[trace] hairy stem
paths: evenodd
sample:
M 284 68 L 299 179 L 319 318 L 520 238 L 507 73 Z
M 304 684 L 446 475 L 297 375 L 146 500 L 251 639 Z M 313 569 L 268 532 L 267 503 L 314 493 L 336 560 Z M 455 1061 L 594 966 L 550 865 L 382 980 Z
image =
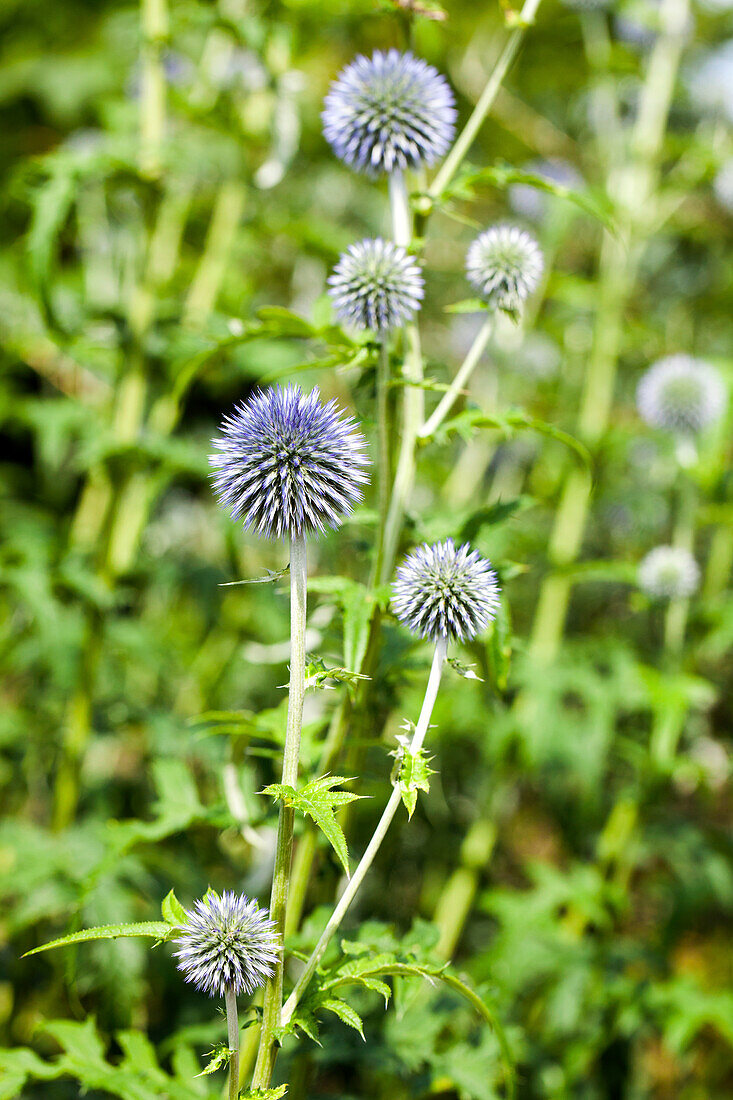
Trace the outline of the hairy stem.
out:
M 229 1081 L 228 1092 L 229 1100 L 237 1100 L 240 1088 L 239 1083 L 239 1030 L 237 1004 L 234 986 L 230 985 L 226 989 L 225 993 L 228 1039 L 228 1046 L 230 1051 L 229 1070 Z
M 401 801 L 400 787 L 396 784 L 373 835 L 360 861 L 327 924 L 321 936 L 283 1009 L 281 1022 L 284 1026 L 289 1022 L 319 963 L 365 877 L 384 839 Z M 439 688 L 447 647 L 447 639 L 442 638 L 436 644 L 430 674 L 418 722 L 409 749 L 412 754 L 417 753 L 423 745 Z
M 419 431 L 418 436 L 421 440 L 432 436 L 448 414 L 459 395 L 470 378 L 487 345 L 494 327 L 495 316 L 492 312 L 485 320 L 455 377 L 433 413 Z
M 305 689 L 305 647 L 307 568 L 306 542 L 304 535 L 292 535 L 290 547 L 291 615 L 291 642 L 289 700 L 282 774 L 282 783 L 293 787 L 297 786 L 303 708 Z M 284 967 L 284 954 L 280 955 L 274 971 L 265 988 L 262 1025 L 258 1055 L 254 1073 L 253 1088 L 267 1088 L 275 1061 L 275 1032 L 278 1025 L 282 999 Z M 271 917 L 281 935 L 284 935 L 293 842 L 294 809 L 281 802 L 280 809 L 270 909 Z

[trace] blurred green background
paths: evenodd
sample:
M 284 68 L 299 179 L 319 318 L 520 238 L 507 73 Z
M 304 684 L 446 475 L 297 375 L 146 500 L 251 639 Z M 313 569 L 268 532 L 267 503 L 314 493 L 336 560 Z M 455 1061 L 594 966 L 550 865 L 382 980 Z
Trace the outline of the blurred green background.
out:
M 353 408 L 374 439 L 373 369 L 341 366 L 345 349 L 318 334 L 330 319 L 324 282 L 340 251 L 360 237 L 390 232 L 385 185 L 352 174 L 334 159 L 320 132 L 319 111 L 330 80 L 356 52 L 412 44 L 451 81 L 465 122 L 506 37 L 501 6 L 449 0 L 441 18 L 410 18 L 388 1 L 338 2 L 7 0 L 0 11 L 2 132 L 0 329 L 2 464 L 0 488 L 0 802 L 0 1043 L 0 1096 L 175 1096 L 214 1095 L 194 1074 L 225 1029 L 212 1004 L 181 982 L 168 949 L 129 939 L 20 960 L 23 951 L 85 925 L 155 919 L 171 885 L 185 905 L 211 885 L 268 897 L 275 820 L 270 802 L 254 793 L 275 779 L 287 663 L 288 597 L 281 584 L 220 586 L 284 567 L 285 548 L 246 536 L 214 504 L 207 479 L 209 442 L 223 414 L 257 384 L 293 379 Z M 521 1098 L 721 1098 L 733 1094 L 733 809 L 730 785 L 733 513 L 729 414 L 703 442 L 693 466 L 680 471 L 671 441 L 643 426 L 633 405 L 636 382 L 652 360 L 679 350 L 709 359 L 732 381 L 733 196 L 719 173 L 733 152 L 733 12 L 722 4 L 662 3 L 651 2 L 575 10 L 546 0 L 469 158 L 495 174 L 432 215 L 426 243 L 427 298 L 421 321 L 428 377 L 442 383 L 454 373 L 475 331 L 475 317 L 444 309 L 467 296 L 462 258 L 478 228 L 509 217 L 535 232 L 547 256 L 547 278 L 522 327 L 502 322 L 491 353 L 472 381 L 472 402 L 500 418 L 499 428 L 452 433 L 423 446 L 402 548 L 424 539 L 466 536 L 500 568 L 507 609 L 492 637 L 457 653 L 483 680 L 448 673 L 435 711 L 433 782 L 409 826 L 399 816 L 344 932 L 381 942 L 393 935 L 456 964 L 487 995 L 509 1036 Z M 452 998 L 405 982 L 385 1015 L 379 996 L 359 994 L 369 1044 L 333 1018 L 316 1044 L 288 1045 L 277 1070 L 293 1097 L 491 1098 L 505 1095 L 496 1037 Z M 347 828 L 351 855 L 362 851 L 389 789 L 386 750 L 419 704 L 430 654 L 386 619 L 380 661 L 338 770 L 363 776 Z M 647 550 L 674 537 L 684 514 L 703 576 L 700 594 L 681 609 L 682 645 L 669 644 L 664 611 L 636 590 L 636 566 Z M 374 491 L 351 522 L 311 547 L 310 573 L 366 583 L 374 530 Z M 344 663 L 351 626 L 345 589 L 316 581 L 310 597 L 308 649 L 332 665 Z M 667 130 L 650 149 L 629 139 L 653 64 L 674 80 Z M 594 491 L 582 546 L 564 548 L 563 484 L 588 467 Z M 339 882 L 339 866 L 324 846 L 308 896 L 301 945 L 308 945 Z M 558 162 L 586 206 L 511 181 L 505 167 L 532 171 Z M 308 697 L 304 766 L 314 768 L 330 715 L 344 687 Z M 540 622 L 538 594 L 550 575 L 569 596 L 568 614 Z M 591 366 L 605 379 L 619 367 L 610 416 L 598 415 Z M 98 1067 L 133 1062 L 132 1084 Z M 287 315 L 257 312 L 273 304 L 306 318 L 302 331 Z M 555 429 L 587 445 L 589 467 Z M 66 1076 L 43 1072 L 65 1050 Z

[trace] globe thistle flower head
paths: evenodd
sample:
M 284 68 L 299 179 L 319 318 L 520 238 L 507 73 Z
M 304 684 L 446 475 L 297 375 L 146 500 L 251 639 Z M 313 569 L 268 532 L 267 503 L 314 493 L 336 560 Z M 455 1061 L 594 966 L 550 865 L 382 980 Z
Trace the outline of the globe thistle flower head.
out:
M 187 919 L 176 936 L 178 966 L 186 980 L 208 995 L 223 997 L 227 989 L 233 986 L 235 994 L 245 992 L 250 994 L 271 976 L 281 948 L 279 935 L 266 910 L 259 909 L 257 901 L 227 890 L 221 897 L 211 890 L 204 898 L 196 901 L 193 909 L 186 912 Z
M 700 578 L 700 571 L 694 556 L 685 548 L 662 545 L 653 549 L 644 557 L 639 567 L 638 579 L 639 587 L 648 595 L 655 598 L 688 598 L 697 590 Z
M 324 135 L 338 157 L 355 170 L 374 175 L 431 165 L 446 152 L 453 138 L 456 114 L 453 94 L 445 79 L 433 67 L 409 52 L 405 53 L 392 49 L 385 52 L 377 50 L 370 58 L 360 55 L 340 73 L 327 94 L 322 115 Z
M 495 308 L 511 312 L 517 311 L 521 305 L 538 286 L 544 264 L 542 253 L 537 243 L 529 233 L 514 225 L 500 224 L 488 229 L 472 242 L 468 250 L 466 261 L 467 276 L 471 284 L 488 304 Z
M 468 640 L 483 631 L 495 615 L 499 605 L 499 588 L 496 575 L 489 562 L 465 544 L 457 548 L 452 539 L 444 542 L 421 546 L 408 555 L 398 568 L 392 588 L 392 606 L 398 618 L 416 635 L 431 639 Z
M 330 295 L 339 319 L 360 328 L 383 333 L 409 322 L 420 308 L 424 290 L 424 282 L 421 269 L 403 247 L 381 239 L 368 239 L 352 245 L 341 257 L 328 281 Z
M 726 403 L 725 387 L 717 370 L 708 364 L 684 354 L 676 354 L 659 360 L 646 371 L 637 387 L 637 406 L 642 419 L 651 426 L 668 430 L 682 436 L 694 436 L 717 420 L 723 413 Z
M 367 480 L 365 442 L 352 417 L 342 417 L 334 400 L 322 405 L 317 387 L 306 396 L 298 386 L 277 387 L 257 392 L 224 420 L 222 434 L 212 442 L 216 452 L 210 456 L 215 494 L 234 519 L 241 519 L 245 528 L 272 538 L 308 534 L 336 527 L 362 497 L 362 486 Z

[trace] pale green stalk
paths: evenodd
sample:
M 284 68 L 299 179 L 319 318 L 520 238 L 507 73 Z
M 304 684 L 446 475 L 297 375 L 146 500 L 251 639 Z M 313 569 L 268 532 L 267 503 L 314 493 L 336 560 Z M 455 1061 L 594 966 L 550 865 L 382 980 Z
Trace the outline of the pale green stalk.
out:
M 373 835 L 355 871 L 337 904 L 282 1011 L 281 1022 L 283 1026 L 289 1022 L 318 965 L 364 879 L 384 839 L 401 801 L 400 785 L 396 784 Z M 418 722 L 409 749 L 411 754 L 417 753 L 422 747 L 428 728 L 438 691 L 447 649 L 447 639 L 442 638 L 436 642 L 430 674 Z
M 428 190 L 428 195 L 431 200 L 438 200 L 449 186 L 475 139 L 493 103 L 503 81 L 518 52 L 527 27 L 533 23 L 541 0 L 526 0 L 517 18 L 517 24 L 512 30 L 482 93 L 466 125 L 456 141 Z
M 665 770 L 672 763 L 683 728 L 686 715 L 676 702 L 670 703 L 662 702 L 654 712 L 650 741 L 650 756 L 657 766 Z M 690 602 L 687 597 L 669 599 L 664 618 L 663 655 L 667 673 L 673 672 L 680 667 Z M 674 547 L 694 552 L 695 524 L 697 504 L 695 487 L 682 470 L 679 493 L 678 514 L 671 542 Z
M 231 984 L 226 988 L 225 996 L 228 1038 L 228 1047 L 230 1052 L 229 1067 L 229 1079 L 228 1090 L 229 1100 L 237 1100 L 240 1091 L 239 1080 L 239 1045 L 240 1041 L 236 995 L 234 988 Z
M 591 449 L 597 446 L 609 425 L 618 360 L 621 350 L 624 310 L 635 281 L 637 268 L 652 215 L 662 146 L 683 44 L 682 32 L 689 13 L 689 0 L 664 0 L 661 13 L 663 30 L 652 51 L 626 162 L 611 169 L 611 190 L 616 200 L 620 224 L 617 236 L 605 232 L 600 261 L 599 309 L 578 421 L 578 434 Z M 574 468 L 565 481 L 550 540 L 549 557 L 554 569 L 541 584 L 530 642 L 530 655 L 536 660 L 548 662 L 555 658 L 562 638 L 572 584 L 564 569 L 579 557 L 592 495 L 592 479 L 588 472 Z
M 161 174 L 161 151 L 165 127 L 166 82 L 162 56 L 163 48 L 168 32 L 167 0 L 141 0 L 141 21 L 143 38 L 141 64 L 140 166 L 142 174 L 156 179 Z
M 305 641 L 307 585 L 307 557 L 305 536 L 292 534 L 290 544 L 291 617 L 289 698 L 281 783 L 293 787 L 297 787 L 303 709 L 305 690 Z M 275 1059 L 275 1032 L 278 1025 L 282 1001 L 284 958 L 281 954 L 265 987 L 262 1024 L 258 1055 L 253 1078 L 253 1088 L 267 1088 Z M 270 915 L 279 933 L 284 936 L 293 843 L 294 808 L 281 802 L 280 809 L 270 908 Z
M 486 318 L 455 377 L 433 413 L 419 431 L 418 438 L 423 439 L 431 437 L 445 419 L 470 378 L 482 355 L 492 334 L 495 320 L 495 315 L 491 312 Z

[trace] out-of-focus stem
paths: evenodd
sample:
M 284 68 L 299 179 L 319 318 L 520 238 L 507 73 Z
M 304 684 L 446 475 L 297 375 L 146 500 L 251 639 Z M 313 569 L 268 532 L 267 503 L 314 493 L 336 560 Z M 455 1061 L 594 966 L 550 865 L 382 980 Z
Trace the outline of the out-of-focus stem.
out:
M 305 649 L 307 574 L 306 542 L 304 535 L 292 535 L 290 548 L 291 614 L 291 639 L 289 697 L 286 736 L 283 758 L 282 783 L 293 787 L 297 785 L 305 685 Z M 268 1086 L 275 1060 L 275 1031 L 278 1025 L 281 1007 L 284 969 L 284 954 L 280 955 L 272 976 L 265 985 L 262 1025 L 258 1055 L 253 1078 L 253 1088 L 264 1088 Z M 271 897 L 270 915 L 280 934 L 284 936 L 293 843 L 294 808 L 281 802 Z
M 188 323 L 201 323 L 215 305 L 229 254 L 244 208 L 246 196 L 246 187 L 240 179 L 230 179 L 222 183 L 216 198 L 201 259 L 186 300 L 183 319 Z
M 163 49 L 168 32 L 167 0 L 141 0 L 141 25 L 143 38 L 141 56 L 140 141 L 140 167 L 142 174 L 156 179 L 162 171 L 161 152 L 165 128 L 166 84 L 163 62 Z
M 622 237 L 605 233 L 600 260 L 599 305 L 593 346 L 586 373 L 578 423 L 578 434 L 591 449 L 596 448 L 608 427 L 621 345 L 624 309 L 635 280 L 638 261 L 644 245 L 658 173 L 658 165 L 682 48 L 682 32 L 689 14 L 689 0 L 664 0 L 661 13 L 663 30 L 652 51 L 630 145 L 628 162 L 616 169 L 612 183 L 626 227 Z M 577 559 L 581 546 L 591 499 L 592 481 L 587 473 L 574 469 L 565 482 L 550 541 L 549 558 L 556 570 Z M 546 577 L 541 587 L 530 642 L 530 654 L 536 660 L 551 661 L 556 655 L 563 634 L 571 588 L 571 578 L 555 570 Z
M 450 876 L 444 886 L 437 903 L 433 920 L 440 934 L 435 950 L 440 957 L 447 960 L 452 957 L 470 912 L 480 881 L 482 872 L 490 859 L 497 837 L 497 829 L 493 822 L 481 819 L 474 823 L 463 841 L 460 855 L 461 865 Z
M 372 863 L 387 832 L 401 801 L 400 785 L 396 784 L 373 835 L 357 867 L 348 883 L 282 1011 L 281 1024 L 287 1024 L 307 987 L 332 937 L 338 928 Z M 447 649 L 447 639 L 440 639 L 436 644 L 429 679 L 418 722 L 409 749 L 412 754 L 417 753 L 422 747 L 437 696 Z

